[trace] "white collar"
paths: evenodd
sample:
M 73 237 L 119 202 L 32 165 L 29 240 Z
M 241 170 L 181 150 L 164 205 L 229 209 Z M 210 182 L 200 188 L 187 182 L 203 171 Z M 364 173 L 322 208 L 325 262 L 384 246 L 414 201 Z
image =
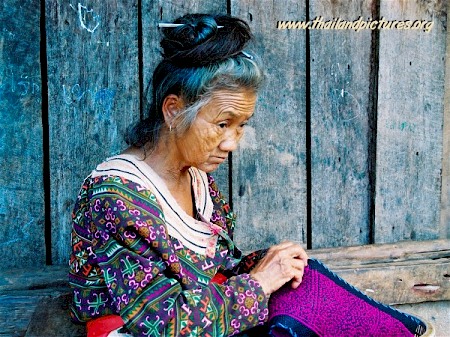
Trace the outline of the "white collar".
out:
M 218 234 L 212 229 L 210 224 L 197 220 L 188 215 L 178 204 L 170 192 L 165 183 L 150 166 L 138 158 L 134 155 L 127 154 L 123 154 L 109 158 L 95 169 L 92 173 L 92 177 L 109 175 L 120 176 L 132 181 L 151 191 L 155 196 L 157 201 L 161 207 L 163 212 L 160 216 L 165 222 L 169 235 L 179 240 L 185 247 L 203 255 L 210 257 L 214 257 Z M 213 203 L 209 191 L 209 186 L 207 174 L 199 169 L 191 167 L 189 170 L 191 177 L 196 209 L 204 219 L 211 219 L 213 208 Z

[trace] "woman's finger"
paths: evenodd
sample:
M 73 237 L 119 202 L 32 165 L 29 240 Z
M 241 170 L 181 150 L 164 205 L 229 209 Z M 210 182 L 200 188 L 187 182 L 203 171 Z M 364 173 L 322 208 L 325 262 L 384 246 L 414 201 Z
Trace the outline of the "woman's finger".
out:
M 302 278 L 295 278 L 297 279 L 293 279 L 291 285 L 292 289 L 295 289 L 299 287 L 302 282 Z
M 290 257 L 296 258 L 301 260 L 305 263 L 305 267 L 308 263 L 308 258 L 309 258 L 305 250 L 298 244 L 292 243 L 294 242 L 289 242 L 289 243 L 283 246 L 283 253 Z
M 293 258 L 291 262 L 292 267 L 297 270 L 301 271 L 303 274 L 304 269 L 306 266 L 305 262 L 302 260 L 301 259 Z
M 295 258 L 293 258 L 291 262 L 291 266 L 294 271 L 294 276 L 293 276 L 291 285 L 293 289 L 296 289 L 301 283 L 303 278 L 304 272 L 304 270 L 306 266 L 303 260 Z

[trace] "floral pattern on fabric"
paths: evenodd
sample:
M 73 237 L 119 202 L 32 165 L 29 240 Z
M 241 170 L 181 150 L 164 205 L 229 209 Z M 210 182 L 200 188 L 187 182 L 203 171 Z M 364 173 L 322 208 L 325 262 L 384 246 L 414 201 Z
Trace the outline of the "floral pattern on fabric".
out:
M 229 251 L 230 244 L 220 236 L 217 244 L 215 257 L 210 258 L 187 249 L 176 239 L 168 235 L 161 209 L 153 194 L 148 190 L 133 182 L 117 176 L 102 176 L 94 178 L 88 177 L 83 184 L 73 213 L 72 252 L 70 260 L 70 282 L 73 287 L 74 299 L 71 312 L 74 321 L 83 322 L 109 314 L 118 314 L 124 319 L 127 328 L 136 336 L 230 336 L 265 322 L 268 315 L 267 300 L 260 285 L 246 273 L 237 274 L 230 271 L 241 262 L 239 250 Z M 224 198 L 218 190 L 213 178 L 209 175 L 209 191 L 214 204 L 214 210 L 210 221 L 224 229 L 232 237 L 235 222 L 235 218 Z M 211 278 L 220 270 L 227 271 L 229 278 L 222 284 L 210 283 Z

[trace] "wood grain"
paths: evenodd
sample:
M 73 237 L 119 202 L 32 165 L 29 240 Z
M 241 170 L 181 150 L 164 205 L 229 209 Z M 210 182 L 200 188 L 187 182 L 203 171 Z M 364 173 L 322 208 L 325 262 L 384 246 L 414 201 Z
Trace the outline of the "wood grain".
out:
M 2 315 L 2 319 L 0 322 L 0 335 L 4 336 L 19 337 L 24 336 L 35 309 L 39 302 L 42 298 L 39 296 L 16 296 L 0 295 L 0 314 Z
M 231 14 L 248 21 L 255 37 L 254 44 L 248 48 L 254 51 L 261 59 L 267 75 L 266 84 L 259 96 L 255 114 L 247 128 L 238 150 L 233 153 L 233 200 L 238 217 L 236 232 L 236 239 L 238 246 L 245 250 L 253 250 L 269 246 L 284 240 L 289 239 L 306 243 L 306 204 L 305 89 L 305 32 L 299 31 L 277 30 L 276 20 L 300 19 L 305 17 L 304 5 L 295 1 L 286 1 L 282 3 L 270 1 L 231 1 Z
M 127 127 L 139 119 L 138 40 L 137 8 L 136 1 L 110 1 L 102 3 L 93 1 L 80 3 L 60 1 L 46 1 L 47 43 L 48 52 L 50 152 L 52 247 L 53 263 L 64 263 L 68 259 L 70 248 L 71 211 L 83 180 L 97 164 L 109 156 L 116 154 L 125 148 L 123 136 Z
M 39 267 L 35 266 L 26 268 L 16 268 L 2 271 L 0 278 L 0 319 L 0 336 L 83 336 L 75 333 L 81 328 L 71 323 L 68 308 L 71 294 L 67 278 L 67 266 L 53 266 Z
M 312 248 L 345 246 L 369 243 L 370 235 L 370 183 L 371 139 L 372 135 L 370 106 L 371 92 L 371 44 L 372 32 L 368 30 L 357 32 L 353 30 L 329 30 L 316 29 L 310 30 L 311 98 L 311 147 L 312 207 L 311 211 L 312 221 Z M 310 19 L 319 18 L 324 21 L 338 18 L 342 20 L 352 21 L 360 17 L 372 17 L 373 1 L 326 1 L 310 2 Z
M 71 320 L 69 313 L 69 307 L 72 301 L 72 295 L 69 293 L 58 296 L 45 298 L 39 302 L 34 312 L 27 330 L 25 337 L 59 336 L 70 337 L 82 337 L 86 336 L 86 325 L 74 324 Z
M 409 261 L 414 263 L 419 260 L 433 260 L 450 257 L 450 240 L 445 239 L 433 240 L 421 242 L 414 242 L 406 241 L 389 244 L 377 244 L 337 248 L 329 248 L 315 249 L 311 250 L 311 254 L 318 258 L 326 261 L 334 268 L 344 268 L 350 265 L 356 268 L 372 265 L 381 265 L 385 263 L 396 262 L 396 263 Z
M 40 33 L 39 29 L 40 19 L 40 2 L 33 0 L 4 0 L 0 5 L 0 126 L 0 257 L 0 270 L 20 265 L 27 266 L 45 263 L 44 220 L 43 152 L 43 133 L 41 109 L 42 100 L 40 58 Z
M 389 20 L 432 20 L 433 24 L 431 31 L 386 29 L 380 31 L 380 53 L 378 105 L 377 165 L 376 172 L 377 180 L 375 214 L 375 243 L 395 242 L 401 240 L 428 240 L 438 238 L 440 234 L 439 221 L 441 182 L 441 171 L 444 80 L 446 1 L 432 1 L 428 3 L 421 1 L 410 1 L 402 2 L 383 0 L 380 5 L 381 16 Z
M 225 163 L 217 173 L 220 189 L 234 201 L 234 209 L 238 213 L 237 242 L 246 252 L 288 239 L 304 243 L 307 235 L 306 216 L 306 138 L 311 136 L 312 172 L 312 247 L 343 246 L 368 243 L 370 194 L 368 161 L 373 154 L 369 139 L 376 133 L 376 188 L 374 238 L 379 243 L 406 240 L 425 240 L 448 237 L 450 232 L 449 209 L 449 108 L 444 102 L 444 68 L 448 35 L 446 19 L 448 9 L 445 1 L 380 1 L 380 12 L 387 20 L 406 19 L 432 20 L 434 25 L 429 33 L 416 30 L 381 30 L 377 102 L 378 116 L 376 130 L 370 129 L 370 91 L 371 86 L 370 31 L 310 31 L 311 81 L 306 84 L 306 32 L 302 30 L 277 30 L 277 20 L 300 20 L 314 17 L 355 19 L 359 15 L 366 17 L 372 14 L 374 1 L 337 1 L 325 0 L 310 2 L 310 9 L 292 0 L 280 4 L 268 1 L 218 1 L 130 1 L 100 3 L 90 0 L 84 3 L 45 1 L 48 69 L 50 149 L 44 149 L 41 104 L 42 84 L 39 59 L 39 30 L 40 2 L 5 0 L 0 6 L 2 27 L 0 34 L 0 146 L 2 170 L 0 176 L 0 253 L 13 258 L 1 260 L 0 268 L 18 265 L 43 264 L 45 260 L 43 175 L 43 152 L 50 151 L 51 241 L 53 263 L 66 263 L 69 252 L 70 214 L 83 178 L 103 159 L 122 150 L 125 146 L 122 137 L 127 127 L 140 118 L 140 94 L 150 82 L 151 72 L 160 59 L 158 21 L 170 21 L 189 12 L 226 13 L 228 6 L 232 13 L 248 21 L 255 34 L 255 44 L 249 48 L 260 55 L 267 71 L 267 83 L 260 96 L 255 117 L 250 124 L 245 138 L 229 164 Z M 311 101 L 311 135 L 306 135 L 306 91 L 309 84 Z M 142 35 L 137 34 L 142 23 Z

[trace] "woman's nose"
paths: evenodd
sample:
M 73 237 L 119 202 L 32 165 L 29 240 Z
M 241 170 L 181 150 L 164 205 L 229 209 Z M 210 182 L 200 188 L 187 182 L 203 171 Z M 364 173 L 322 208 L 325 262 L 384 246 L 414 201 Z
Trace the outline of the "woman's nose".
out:
M 234 151 L 237 147 L 240 139 L 241 137 L 240 135 L 228 133 L 230 134 L 226 136 L 219 145 L 219 149 L 226 152 L 230 152 Z

